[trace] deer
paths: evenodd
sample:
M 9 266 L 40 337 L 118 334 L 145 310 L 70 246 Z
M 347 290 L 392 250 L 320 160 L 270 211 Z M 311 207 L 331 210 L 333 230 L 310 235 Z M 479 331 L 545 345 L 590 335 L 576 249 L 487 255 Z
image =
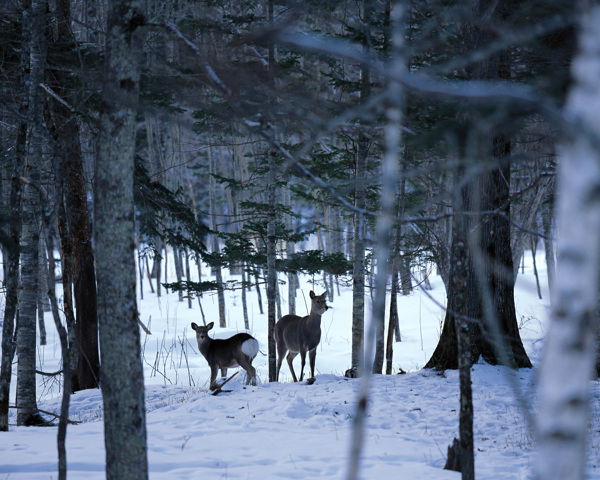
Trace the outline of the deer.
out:
M 239 333 L 227 339 L 212 339 L 207 333 L 214 327 L 214 322 L 211 322 L 205 326 L 200 326 L 192 321 L 191 328 L 195 331 L 199 350 L 207 361 L 211 369 L 210 390 L 214 390 L 218 388 L 216 382 L 217 372 L 220 368 L 222 377 L 227 377 L 227 368 L 241 367 L 247 372 L 246 381 L 247 386 L 252 380 L 252 385 L 256 386 L 256 371 L 252 364 L 253 359 L 255 358 L 259 350 L 259 343 L 254 337 L 247 333 Z
M 280 380 L 279 375 L 283 359 L 287 351 L 287 361 L 294 382 L 298 382 L 292 363 L 294 358 L 300 353 L 301 359 L 300 381 L 302 382 L 305 365 L 306 354 L 308 351 L 311 374 L 311 378 L 314 378 L 314 373 L 316 354 L 316 350 L 321 338 L 321 315 L 329 308 L 326 303 L 326 292 L 318 296 L 312 291 L 310 291 L 311 306 L 310 315 L 302 317 L 291 314 L 283 316 L 275 325 L 275 336 L 278 358 L 276 372 L 276 381 Z

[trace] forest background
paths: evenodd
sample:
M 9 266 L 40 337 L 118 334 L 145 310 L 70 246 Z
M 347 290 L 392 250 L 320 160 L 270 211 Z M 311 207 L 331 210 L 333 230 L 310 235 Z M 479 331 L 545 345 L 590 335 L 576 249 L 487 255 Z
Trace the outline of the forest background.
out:
M 48 297 L 62 339 L 64 392 L 103 387 L 108 478 L 146 478 L 147 472 L 143 391 L 134 254 L 157 285 L 200 300 L 203 292 L 217 292 L 221 327 L 226 325 L 224 289 L 264 288 L 267 299 L 269 380 L 274 380 L 276 363 L 273 329 L 278 316 L 278 281 L 288 282 L 288 307 L 294 312 L 297 272 L 319 275 L 331 297 L 340 281 L 352 283 L 352 347 L 348 375 L 368 378 L 373 373 L 391 372 L 393 336 L 397 323 L 396 295 L 427 279 L 433 264 L 448 292 L 446 316 L 439 343 L 426 368 L 460 369 L 461 396 L 459 462 L 463 478 L 473 477 L 472 414 L 469 369 L 478 360 L 522 369 L 532 366 L 519 336 L 514 303 L 514 283 L 525 248 L 543 240 L 554 306 L 546 356 L 540 374 L 541 413 L 538 428 L 538 478 L 582 478 L 589 381 L 596 367 L 598 251 L 598 76 L 600 56 L 594 23 L 600 9 L 593 2 L 493 1 L 185 2 L 29 0 L 1 6 L 2 104 L 0 123 L 2 226 L 5 289 L 0 386 L 0 427 L 6 431 L 13 358 L 17 352 L 17 424 L 44 423 L 36 407 L 36 327 Z M 64 329 L 54 293 L 55 247 L 59 249 L 64 296 Z M 175 250 L 176 282 L 162 282 L 160 265 L 167 247 Z M 190 281 L 189 269 L 201 260 L 215 271 L 215 281 Z M 365 290 L 373 294 L 372 329 L 365 333 Z M 297 251 L 294 246 L 311 234 L 318 235 L 318 249 Z M 224 283 L 220 270 L 241 271 L 241 282 Z M 559 274 L 555 274 L 554 237 L 559 238 Z M 387 317 L 385 309 L 388 287 L 391 301 Z M 58 437 L 67 430 L 63 416 Z

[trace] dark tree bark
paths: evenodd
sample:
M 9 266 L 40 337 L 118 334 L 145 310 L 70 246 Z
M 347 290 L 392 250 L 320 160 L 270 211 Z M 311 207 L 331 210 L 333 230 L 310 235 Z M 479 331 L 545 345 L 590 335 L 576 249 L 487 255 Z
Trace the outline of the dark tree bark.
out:
M 212 234 L 212 251 L 215 255 L 219 253 L 219 240 L 217 234 L 216 235 L 217 230 L 216 183 L 213 175 L 216 174 L 216 170 L 210 147 L 208 150 L 210 178 L 209 182 L 209 199 L 210 211 L 212 218 L 211 223 L 212 229 L 215 233 Z M 215 279 L 218 285 L 217 294 L 219 313 L 220 328 L 226 327 L 225 305 L 225 301 L 223 289 L 223 283 L 222 270 L 220 265 L 214 265 L 212 268 L 215 274 Z
M 72 242 L 70 241 L 67 224 L 66 212 L 63 201 L 58 206 L 57 218 L 58 230 L 61 240 L 61 265 L 63 289 L 63 310 L 67 327 L 69 342 L 69 353 L 70 371 L 72 376 L 71 383 L 71 389 L 78 389 L 78 379 L 75 373 L 77 369 L 79 353 L 79 348 L 75 324 L 74 298 L 72 289 L 73 279 L 73 265 Z M 58 177 L 62 176 L 62 161 L 58 159 L 58 163 L 55 167 Z M 59 182 L 58 188 L 62 191 L 62 182 Z
M 269 176 L 267 189 L 268 193 L 268 202 L 271 207 L 268 213 L 267 236 L 267 298 L 268 330 L 268 350 L 269 382 L 276 381 L 276 345 L 274 333 L 275 332 L 276 314 L 277 279 L 276 262 L 276 213 L 275 209 L 276 195 L 276 159 L 273 152 L 270 152 L 269 159 Z
M 468 182 L 471 199 L 467 211 L 483 212 L 474 220 L 468 240 L 469 269 L 467 273 L 468 287 L 468 316 L 478 321 L 474 332 L 472 350 L 473 362 L 481 356 L 488 362 L 494 364 L 500 363 L 517 367 L 531 367 L 531 363 L 525 351 L 519 334 L 514 301 L 514 278 L 512 252 L 510 242 L 510 162 L 511 144 L 509 138 L 497 125 L 489 131 L 474 133 L 477 137 L 471 140 L 478 146 L 478 154 L 491 160 L 488 169 Z M 479 80 L 492 79 L 509 80 L 511 63 L 507 52 L 503 51 L 473 65 L 470 69 L 470 78 Z M 457 368 L 457 348 L 455 327 L 445 324 L 437 347 L 426 368 Z M 468 26 L 466 32 L 467 42 L 471 48 L 481 48 L 490 40 L 489 31 Z M 476 15 L 483 16 L 490 6 L 488 0 L 483 0 L 477 4 Z M 476 115 L 473 115 L 472 130 L 477 131 Z M 452 298 L 449 294 L 448 303 L 450 310 Z M 509 2 L 504 2 L 501 8 L 506 8 Z
M 363 365 L 364 353 L 364 321 L 365 307 L 364 303 L 365 287 L 365 242 L 366 220 L 363 212 L 366 206 L 366 180 L 367 164 L 370 146 L 369 138 L 362 128 L 358 134 L 357 149 L 355 163 L 354 205 L 356 209 L 353 215 L 354 226 L 353 249 L 352 310 L 352 342 L 351 367 L 359 372 Z M 363 26 L 365 37 L 369 39 L 363 48 L 368 56 L 370 49 L 370 24 L 373 14 L 373 5 L 367 1 L 363 1 Z M 370 94 L 370 67 L 364 63 L 360 68 L 360 80 L 359 89 L 361 102 L 365 102 Z
M 519 332 L 514 300 L 514 278 L 510 240 L 510 166 L 506 160 L 510 154 L 510 143 L 502 134 L 493 139 L 493 154 L 501 166 L 484 175 L 479 184 L 480 207 L 482 211 L 498 212 L 481 217 L 478 245 L 471 245 L 471 249 L 478 249 L 480 262 L 473 261 L 474 270 L 470 290 L 470 317 L 482 320 L 476 336 L 476 356 L 481 355 L 488 363 L 509 365 L 521 368 L 530 368 L 532 365 L 522 343 Z
M 398 325 L 399 321 L 397 304 L 398 284 L 398 273 L 394 271 L 393 263 L 395 263 L 392 259 L 392 265 L 390 301 L 388 328 L 386 343 L 386 374 L 391 374 L 393 367 L 393 351 L 394 335 L 399 329 Z M 399 334 L 396 340 L 400 341 Z
M 53 218 L 45 216 L 43 224 L 45 241 L 43 244 L 47 246 L 48 270 L 48 291 L 55 326 L 59 335 L 61 350 L 61 354 L 63 361 L 63 378 L 64 380 L 57 438 L 58 456 L 58 475 L 59 480 L 67 480 L 67 461 L 66 438 L 71 390 L 71 375 L 69 357 L 69 345 L 67 329 L 63 325 L 60 318 L 57 298 L 55 288 L 56 283 L 55 272 L 55 264 L 53 255 L 54 251 L 54 241 L 52 233 L 52 222 Z M 59 204 L 62 194 L 60 187 L 59 190 L 55 204 Z
M 144 22 L 144 2 L 140 0 L 110 0 L 108 6 L 106 37 L 107 41 L 100 123 L 99 154 L 96 165 L 94 193 L 96 258 L 97 262 L 98 312 L 102 360 L 101 383 L 103 397 L 107 479 L 115 480 L 134 479 L 146 480 L 148 476 L 144 387 L 136 294 L 133 179 L 134 171 L 136 121 L 140 79 L 139 64 L 142 48 L 140 27 Z
M 43 239 L 41 239 L 38 251 L 38 264 L 39 268 L 38 279 L 38 297 L 37 304 L 38 327 L 40 335 L 40 345 L 46 345 L 47 339 L 44 317 L 44 312 L 51 310 L 48 295 L 48 272 L 47 268 L 48 262 L 45 250 L 45 243 Z
M 547 271 L 548 287 L 551 301 L 552 300 L 556 274 L 556 266 L 554 241 L 552 224 L 553 212 L 552 199 L 546 199 L 542 205 L 542 223 L 544 247 Z
M 21 234 L 22 180 L 26 149 L 27 127 L 26 121 L 29 97 L 24 84 L 19 111 L 21 120 L 18 127 L 14 160 L 10 181 L 10 189 L 8 210 L 10 214 L 11 221 L 7 227 L 7 235 L 12 241 L 12 245 L 7 249 L 5 285 L 6 290 L 2 334 L 2 354 L 0 374 L 0 431 L 8 431 L 9 396 L 12 373 L 12 364 L 14 356 L 16 342 L 15 333 L 15 322 L 18 300 L 18 287 L 20 279 L 19 265 L 20 259 L 19 247 Z M 28 73 L 29 65 L 29 36 L 28 32 L 24 27 L 21 58 L 23 78 Z M 31 13 L 27 7 L 23 9 L 24 24 L 26 24 L 26 17 Z
M 469 314 L 468 305 L 468 278 L 473 275 L 470 265 L 470 257 L 467 246 L 467 231 L 472 223 L 464 215 L 460 215 L 461 211 L 470 210 L 471 198 L 473 187 L 471 181 L 460 190 L 460 202 L 455 202 L 455 214 L 452 218 L 452 235 L 450 253 L 450 270 L 449 274 L 450 282 L 447 286 L 447 308 L 440 338 L 434 352 L 424 368 L 434 368 L 439 370 L 454 369 L 459 369 L 459 356 L 458 335 L 460 324 L 460 318 L 457 322 L 456 317 L 468 318 Z M 472 336 L 476 325 L 471 325 L 470 331 Z M 461 351 L 464 355 L 464 344 Z M 474 351 L 471 355 L 474 357 Z
M 277 364 L 275 334 L 276 312 L 277 281 L 276 260 L 276 226 L 277 216 L 276 207 L 277 193 L 276 188 L 277 174 L 276 170 L 277 166 L 277 159 L 274 151 L 269 151 L 268 158 L 267 201 L 270 206 L 267 216 L 267 237 L 266 241 L 267 259 L 267 291 L 268 339 L 268 361 L 269 381 L 272 382 L 276 381 L 277 375 Z M 268 46 L 269 66 L 269 85 L 272 92 L 274 87 L 275 52 L 274 45 L 271 41 Z M 268 5 L 268 19 L 271 26 L 273 25 L 274 4 L 273 0 L 269 0 Z M 275 102 L 271 96 L 270 102 Z
M 17 336 L 18 359 L 16 400 L 17 404 L 17 425 L 32 425 L 44 423 L 37 410 L 36 387 L 36 337 L 38 272 L 38 254 L 41 222 L 40 215 L 40 168 L 42 161 L 43 128 L 42 121 L 42 100 L 39 86 L 43 80 L 46 58 L 45 28 L 46 24 L 46 2 L 42 0 L 33 0 L 31 4 L 30 45 L 30 75 L 28 87 L 29 102 L 28 117 L 28 159 L 25 171 L 27 182 L 24 187 L 23 194 L 21 277 L 18 309 L 19 313 L 19 322 Z
M 96 282 L 91 236 L 90 212 L 88 208 L 86 183 L 83 166 L 83 156 L 81 151 L 79 122 L 68 106 L 58 101 L 51 101 L 52 125 L 50 129 L 59 149 L 60 161 L 56 180 L 61 183 L 59 190 L 63 192 L 59 222 L 63 226 L 60 231 L 62 258 L 66 265 L 63 281 L 70 302 L 66 306 L 72 308 L 67 316 L 72 317 L 75 310 L 75 321 L 69 324 L 70 336 L 76 335 L 78 341 L 70 343 L 72 362 L 72 387 L 74 391 L 99 387 L 99 361 Z M 68 0 L 56 1 L 56 48 L 73 48 L 70 5 Z M 51 72 L 50 81 L 55 92 L 69 104 L 73 104 L 74 88 L 72 76 L 59 69 Z M 73 297 L 71 298 L 71 285 L 73 285 Z
M 459 190 L 460 199 L 455 202 L 455 209 L 459 214 L 453 218 L 451 257 L 451 270 L 454 323 L 457 341 L 457 349 L 460 391 L 459 428 L 459 453 L 460 469 L 463 480 L 474 480 L 473 418 L 473 409 L 471 379 L 472 353 L 471 349 L 474 326 L 468 316 L 468 275 L 470 264 L 467 242 L 469 222 L 465 215 L 459 215 L 469 203 L 469 185 Z

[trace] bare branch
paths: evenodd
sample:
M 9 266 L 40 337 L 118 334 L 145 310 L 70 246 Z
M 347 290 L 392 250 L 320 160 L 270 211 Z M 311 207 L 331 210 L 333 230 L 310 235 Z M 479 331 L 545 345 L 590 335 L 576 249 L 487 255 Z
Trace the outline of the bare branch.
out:
M 232 96 L 232 91 L 216 73 L 200 49 L 192 42 L 178 29 L 174 25 L 167 23 L 146 23 L 146 26 L 161 28 L 172 34 L 182 41 L 187 46 L 194 52 L 199 60 L 201 65 L 211 80 L 217 88 L 219 92 L 227 96 Z

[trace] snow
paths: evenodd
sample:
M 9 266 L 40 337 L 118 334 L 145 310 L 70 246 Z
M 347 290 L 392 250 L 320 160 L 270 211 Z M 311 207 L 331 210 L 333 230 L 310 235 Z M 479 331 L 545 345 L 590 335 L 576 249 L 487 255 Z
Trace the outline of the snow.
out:
M 259 341 L 261 350 L 254 362 L 260 385 L 244 387 L 245 373 L 242 369 L 227 385 L 233 392 L 212 396 L 207 389 L 211 370 L 198 350 L 190 322 L 203 322 L 196 299 L 188 310 L 187 301 L 179 302 L 176 294 L 153 295 L 144 279 L 144 299 L 139 299 L 140 317 L 153 334 L 141 333 L 145 373 L 149 467 L 151 479 L 227 478 L 266 479 L 345 478 L 360 379 L 345 379 L 342 374 L 350 365 L 351 289 L 342 286 L 322 319 L 322 338 L 316 357 L 316 383 L 293 383 L 286 362 L 281 369 L 280 383 L 267 383 L 266 314 L 259 314 L 255 291 L 248 292 L 250 331 Z M 359 478 L 460 479 L 459 473 L 443 470 L 448 446 L 458 434 L 459 381 L 456 371 L 436 372 L 421 369 L 437 345 L 446 295 L 440 277 L 431 276 L 432 291 L 416 290 L 408 297 L 398 296 L 402 341 L 394 344 L 394 375 L 374 375 L 371 385 Z M 475 470 L 477 479 L 529 479 L 534 450 L 534 435 L 522 411 L 537 412 L 534 388 L 536 368 L 514 371 L 479 363 L 472 369 L 474 410 Z M 99 390 L 79 392 L 71 397 L 70 418 L 81 423 L 67 427 L 67 454 L 69 478 L 92 480 L 105 478 L 102 396 Z M 15 414 L 12 410 L 10 432 L 0 434 L 0 479 L 44 480 L 57 478 L 56 427 L 15 427 Z M 535 366 L 540 360 L 549 303 L 547 289 L 542 289 L 544 300 L 538 300 L 532 268 L 528 265 L 518 279 L 515 298 L 523 341 Z M 600 407 L 598 381 L 592 384 L 591 440 L 588 451 L 587 478 L 600 479 L 596 460 L 600 454 L 599 427 Z M 51 317 L 47 313 L 48 345 L 38 348 L 39 368 L 45 371 L 60 370 L 60 348 Z M 229 328 L 210 331 L 220 339 L 244 328 L 240 292 L 227 291 L 226 309 Z M 39 409 L 60 412 L 60 384 L 56 378 L 39 377 Z M 201 299 L 207 322 L 218 321 L 217 297 L 206 295 Z M 297 301 L 297 313 L 304 314 L 312 278 L 304 277 Z M 281 285 L 282 313 L 286 313 L 287 290 Z M 537 264 L 545 286 L 542 251 Z M 525 406 L 515 398 L 514 383 Z M 294 363 L 297 373 L 300 367 L 298 356 Z M 317 285 L 314 289 L 319 295 L 324 289 Z M 15 377 L 11 391 L 14 401 Z M 400 368 L 408 373 L 397 375 Z

